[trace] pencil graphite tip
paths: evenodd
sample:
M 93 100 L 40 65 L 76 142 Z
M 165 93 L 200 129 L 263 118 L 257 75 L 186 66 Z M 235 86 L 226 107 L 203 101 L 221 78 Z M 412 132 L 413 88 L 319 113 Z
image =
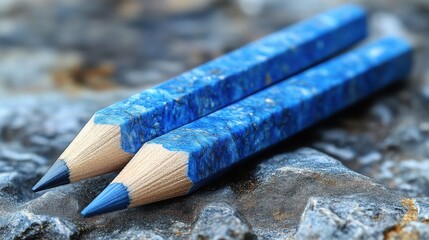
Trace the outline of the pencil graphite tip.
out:
M 63 160 L 57 160 L 54 164 L 32 189 L 35 192 L 62 185 L 70 183 L 69 176 L 69 169 L 66 164 Z
M 129 194 L 127 188 L 121 183 L 111 183 L 80 213 L 85 217 L 90 217 L 101 214 L 119 210 L 125 209 L 129 206 L 130 202 Z

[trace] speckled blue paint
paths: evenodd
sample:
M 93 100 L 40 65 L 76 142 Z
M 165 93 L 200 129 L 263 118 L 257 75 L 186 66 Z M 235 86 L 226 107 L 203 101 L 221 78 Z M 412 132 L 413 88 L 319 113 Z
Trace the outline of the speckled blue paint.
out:
M 207 116 L 163 135 L 148 142 L 152 143 L 161 144 L 167 149 L 173 151 L 183 151 L 189 153 L 188 176 L 193 183 L 194 190 L 211 177 L 253 154 L 281 141 L 376 91 L 390 83 L 407 75 L 411 68 L 411 46 L 406 42 L 397 38 L 387 38 L 382 40 L 352 51 L 313 68 L 237 102 Z
M 95 114 L 94 123 L 99 124 L 121 125 L 121 146 L 124 151 L 131 153 L 136 153 L 143 143 L 167 132 L 204 116 L 300 71 L 351 45 L 367 35 L 366 13 L 359 7 L 352 5 L 345 5 L 297 24 L 275 33 L 187 72 L 177 77 L 99 111 Z

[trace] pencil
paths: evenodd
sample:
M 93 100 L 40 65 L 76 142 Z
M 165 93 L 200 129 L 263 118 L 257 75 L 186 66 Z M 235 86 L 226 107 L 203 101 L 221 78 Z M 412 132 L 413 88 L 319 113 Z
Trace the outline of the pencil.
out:
M 106 189 L 81 212 L 84 217 L 154 202 L 186 194 L 198 188 L 220 173 L 253 154 L 277 143 L 342 109 L 392 82 L 405 76 L 411 70 L 411 46 L 403 40 L 395 38 L 386 38 L 336 58 L 271 87 L 207 116 L 147 142 Z
M 345 5 L 291 26 L 205 64 L 157 86 L 96 112 L 86 125 L 46 174 L 32 189 L 37 191 L 77 181 L 121 169 L 141 147 L 145 142 L 206 115 L 300 71 L 366 37 L 366 14 L 364 10 L 354 5 Z

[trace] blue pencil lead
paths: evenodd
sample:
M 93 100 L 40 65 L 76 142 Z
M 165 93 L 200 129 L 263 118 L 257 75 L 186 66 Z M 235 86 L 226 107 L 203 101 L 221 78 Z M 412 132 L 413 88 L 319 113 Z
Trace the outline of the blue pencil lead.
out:
M 123 184 L 119 183 L 112 183 L 107 186 L 101 193 L 101 194 L 96 197 L 81 213 L 84 217 L 90 217 L 104 213 L 125 209 L 129 206 L 130 200 L 127 188 Z
M 69 176 L 69 169 L 66 164 L 63 160 L 57 160 L 54 164 L 43 177 L 32 189 L 35 192 L 62 185 L 70 183 Z

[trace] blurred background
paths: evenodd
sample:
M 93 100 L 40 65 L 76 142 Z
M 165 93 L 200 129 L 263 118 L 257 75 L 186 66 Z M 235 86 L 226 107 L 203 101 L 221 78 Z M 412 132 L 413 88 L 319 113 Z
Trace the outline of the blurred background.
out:
M 0 0 L 0 213 L 18 211 L 22 205 L 34 210 L 40 201 L 40 213 L 74 220 L 81 228 L 79 232 L 87 232 L 99 226 L 99 221 L 87 228 L 77 211 L 101 190 L 109 180 L 89 180 L 101 188 L 90 193 L 78 183 L 40 194 L 31 193 L 31 187 L 47 170 L 96 110 L 163 81 L 272 32 L 346 2 L 341 0 L 163 0 L 152 1 L 120 0 Z M 411 41 L 415 48 L 415 61 L 413 74 L 403 83 L 389 88 L 372 98 L 334 117 L 273 150 L 276 154 L 284 151 L 283 147 L 296 143 L 300 147 L 311 146 L 340 160 L 350 168 L 411 197 L 429 197 L 429 71 L 429 0 L 362 0 L 352 2 L 360 4 L 368 10 L 371 27 L 370 40 L 385 35 L 399 35 Z M 44 208 L 49 199 L 58 199 L 58 205 L 72 204 L 64 212 L 61 207 Z M 74 198 L 83 199 L 75 206 Z M 138 211 L 134 218 L 141 219 Z

